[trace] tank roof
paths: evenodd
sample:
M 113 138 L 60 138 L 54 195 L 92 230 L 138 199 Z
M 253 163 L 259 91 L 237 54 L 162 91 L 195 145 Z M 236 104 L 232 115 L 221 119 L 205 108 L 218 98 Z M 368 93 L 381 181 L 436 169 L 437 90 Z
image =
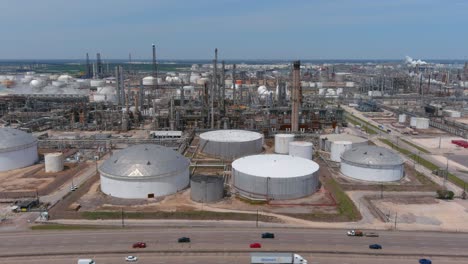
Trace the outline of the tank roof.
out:
M 172 149 L 163 146 L 152 144 L 142 144 L 129 147 L 114 154 L 107 160 L 103 163 L 99 169 L 101 172 L 111 176 L 122 177 L 162 177 L 167 176 L 179 171 L 185 170 L 190 164 L 188 159 Z
M 341 157 L 342 161 L 351 162 L 351 163 L 367 165 L 383 166 L 394 165 L 400 165 L 404 163 L 404 161 L 399 155 L 392 151 L 384 147 L 374 146 L 359 146 L 350 149 L 344 152 Z
M 11 128 L 0 128 L 0 150 L 4 151 L 13 150 L 17 148 L 25 148 L 33 144 L 36 144 L 37 140 L 35 137 L 30 134 L 23 131 Z
M 207 132 L 200 134 L 200 138 L 201 138 L 208 141 L 223 142 L 246 142 L 256 140 L 264 137 L 263 136 L 263 135 L 257 132 L 250 131 L 246 130 L 218 130 L 214 131 Z
M 313 173 L 319 170 L 319 165 L 311 160 L 299 157 L 295 157 L 287 155 L 273 154 L 267 154 L 265 155 L 254 155 L 241 158 L 236 160 L 232 163 L 232 167 L 236 170 L 247 174 L 259 177 L 284 178 L 303 176 Z

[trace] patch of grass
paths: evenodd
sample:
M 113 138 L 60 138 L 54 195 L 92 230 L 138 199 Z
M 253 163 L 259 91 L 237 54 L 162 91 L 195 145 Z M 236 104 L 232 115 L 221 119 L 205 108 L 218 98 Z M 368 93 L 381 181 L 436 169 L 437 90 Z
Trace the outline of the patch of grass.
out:
M 357 117 L 347 114 L 346 117 L 347 120 L 351 123 L 356 126 L 357 125 L 361 126 L 368 134 L 374 134 L 372 135 L 378 134 L 378 133 L 375 129 L 379 130 L 379 128 L 374 126 L 368 122 L 361 119 Z
M 166 212 L 157 211 L 159 212 L 124 212 L 124 219 L 172 219 L 195 220 L 226 220 L 249 221 L 256 221 L 257 217 L 257 214 L 226 212 L 197 211 Z M 91 220 L 104 219 L 102 220 L 115 219 L 122 219 L 122 212 L 118 211 L 88 211 L 81 214 L 83 218 Z M 278 222 L 279 220 L 274 217 L 262 215 L 258 215 L 258 220 L 264 222 Z
M 423 158 L 416 154 L 414 154 L 410 151 L 401 147 L 397 146 L 390 141 L 386 139 L 379 138 L 380 141 L 390 146 L 414 161 L 432 171 L 439 169 L 439 167 L 431 162 Z M 447 177 L 449 181 L 453 183 L 462 188 L 464 188 L 465 182 L 452 173 L 448 173 Z
M 54 224 L 41 224 L 43 225 L 39 225 L 31 226 L 31 230 L 80 230 L 84 230 L 105 229 L 109 229 L 114 228 L 116 227 L 107 226 L 103 226 L 83 225 L 74 225 Z
M 360 213 L 350 198 L 346 194 L 341 187 L 332 177 L 329 177 L 324 180 L 325 187 L 332 193 L 338 204 L 338 210 L 340 215 L 344 216 L 347 220 L 352 221 L 356 221 L 362 218 L 361 217 Z
M 434 185 L 435 183 L 427 177 L 424 175 L 416 171 L 415 171 L 414 175 L 417 180 L 422 184 L 427 184 Z
M 431 153 L 427 150 L 423 148 L 408 141 L 404 139 L 401 139 L 402 141 L 411 146 L 426 154 L 430 154 Z

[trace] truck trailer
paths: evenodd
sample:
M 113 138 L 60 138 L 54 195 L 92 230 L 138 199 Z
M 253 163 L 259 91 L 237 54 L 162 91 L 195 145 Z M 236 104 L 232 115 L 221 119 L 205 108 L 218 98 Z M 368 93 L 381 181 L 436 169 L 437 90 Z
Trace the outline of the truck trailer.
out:
M 78 259 L 78 260 L 77 264 L 96 264 L 96 262 L 92 259 Z
M 301 256 L 297 254 L 291 253 L 287 253 L 267 252 L 252 252 L 251 255 L 251 264 L 307 264 L 307 260 L 305 259 Z

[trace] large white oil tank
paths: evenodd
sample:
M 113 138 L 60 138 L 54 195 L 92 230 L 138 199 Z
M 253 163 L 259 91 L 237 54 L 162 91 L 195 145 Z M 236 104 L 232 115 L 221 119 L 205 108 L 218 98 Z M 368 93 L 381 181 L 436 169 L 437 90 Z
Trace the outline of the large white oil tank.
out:
M 295 157 L 300 157 L 305 158 L 310 160 L 313 159 L 313 145 L 311 142 L 301 141 L 293 141 L 289 143 L 289 155 Z
M 289 143 L 293 141 L 294 141 L 294 134 L 276 134 L 275 137 L 275 152 L 279 154 L 288 154 L 289 152 Z
M 93 87 L 100 87 L 105 85 L 105 81 L 100 79 L 94 79 L 90 81 L 90 86 Z
M 410 127 L 416 127 L 417 119 L 417 117 L 411 117 L 410 120 Z
M 404 175 L 404 160 L 396 153 L 384 147 L 372 146 L 357 146 L 359 147 L 354 147 L 344 152 L 341 157 L 341 164 L 340 168 L 342 173 L 347 176 L 355 179 L 369 181 L 378 182 L 399 181 Z
M 255 132 L 243 130 L 214 130 L 216 131 L 211 131 L 200 134 L 199 147 L 200 151 L 207 154 L 225 159 L 232 160 L 239 157 L 260 153 L 263 148 L 264 138 L 262 134 Z
M 400 114 L 398 120 L 399 123 L 405 123 L 406 121 L 406 114 Z
M 417 118 L 416 121 L 416 128 L 419 129 L 428 129 L 429 127 L 429 119 L 427 118 Z
M 157 84 L 156 83 L 156 78 L 155 78 L 151 76 L 146 76 L 148 77 L 144 77 L 142 80 L 142 84 L 145 86 L 149 86 Z
M 57 81 L 59 81 L 67 83 L 72 81 L 73 79 L 74 78 L 69 75 L 60 75 L 57 79 Z
M 45 172 L 58 172 L 62 171 L 64 167 L 64 163 L 63 154 L 61 153 L 48 153 L 47 155 L 46 153 L 44 157 L 45 161 Z
M 32 136 L 33 135 L 27 133 L 20 130 L 9 128 L 0 128 L 0 171 L 6 171 L 29 166 L 33 164 L 38 160 L 37 147 L 37 139 Z
M 244 197 L 257 200 L 273 200 L 296 199 L 310 195 L 318 189 L 319 165 L 313 161 L 298 157 L 293 157 L 288 155 L 270 154 L 265 155 L 252 155 L 235 160 L 232 164 L 232 183 L 235 192 Z
M 352 148 L 352 142 L 350 141 L 335 141 L 331 143 L 331 147 L 330 158 L 331 160 L 337 162 L 341 162 L 341 155 L 347 150 Z

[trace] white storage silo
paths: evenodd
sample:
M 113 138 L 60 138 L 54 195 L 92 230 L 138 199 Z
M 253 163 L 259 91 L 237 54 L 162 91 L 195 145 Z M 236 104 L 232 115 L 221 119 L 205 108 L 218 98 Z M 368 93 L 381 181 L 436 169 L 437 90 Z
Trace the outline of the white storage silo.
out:
M 346 151 L 345 151 L 341 157 L 341 172 L 345 175 L 352 178 L 360 180 L 376 182 L 387 182 L 400 180 L 404 175 L 404 160 L 397 154 L 387 148 L 376 146 L 359 146 Z
M 144 144 L 140 145 L 135 145 L 115 153 L 99 167 L 101 183 L 101 188 L 102 192 L 108 195 L 121 198 L 130 198 L 141 199 L 155 197 L 159 197 L 173 194 L 186 188 L 189 184 L 189 169 L 190 161 L 184 156 L 170 148 L 153 144 Z
M 352 142 L 350 141 L 335 141 L 331 143 L 331 147 L 330 158 L 331 160 L 337 162 L 341 162 L 341 155 L 347 150 L 352 148 Z
M 16 129 L 8 128 L 0 128 L 0 171 L 6 171 L 29 166 L 35 163 L 38 159 L 37 146 L 37 142 L 36 138 L 31 135 L 27 133 Z
M 331 152 L 331 146 L 333 142 L 340 141 L 348 141 L 352 142 L 353 147 L 355 147 L 361 145 L 368 145 L 368 139 L 357 136 L 348 134 L 324 134 L 326 135 L 321 135 L 319 138 L 319 148 L 327 152 Z
M 416 121 L 416 128 L 419 129 L 428 129 L 429 127 L 429 119 L 427 118 L 417 118 Z
M 411 117 L 410 120 L 410 127 L 416 127 L 417 119 L 417 117 Z
M 157 79 L 151 76 L 147 76 L 142 79 L 142 83 L 145 87 L 146 86 L 156 85 L 157 80 L 155 80 Z
M 401 123 L 405 123 L 406 121 L 406 114 L 400 114 L 398 118 L 398 122 Z
M 282 154 L 288 154 L 289 150 L 289 143 L 293 141 L 294 141 L 294 134 L 276 134 L 275 137 L 275 153 Z
M 319 165 L 311 160 L 287 155 L 271 154 L 265 155 L 254 155 L 245 157 L 235 160 L 232 164 L 232 180 L 234 189 L 240 196 L 257 200 L 266 200 L 275 199 L 279 200 L 290 199 L 296 199 L 310 195 L 316 191 L 318 187 L 318 177 Z
M 313 159 L 313 145 L 311 142 L 301 141 L 293 141 L 289 143 L 289 155 L 295 157 L 300 157 L 305 158 L 310 160 Z
M 90 82 L 90 86 L 93 87 L 100 87 L 105 85 L 105 81 L 101 79 L 92 79 Z
M 261 152 L 263 148 L 264 139 L 263 135 L 257 132 L 242 130 L 217 130 L 200 134 L 199 147 L 200 151 L 207 154 L 226 159 L 232 159 L 248 155 L 257 154 Z
M 58 172 L 62 171 L 64 167 L 64 163 L 63 154 L 61 153 L 47 153 L 49 154 L 45 154 L 44 158 L 45 162 L 45 172 Z

